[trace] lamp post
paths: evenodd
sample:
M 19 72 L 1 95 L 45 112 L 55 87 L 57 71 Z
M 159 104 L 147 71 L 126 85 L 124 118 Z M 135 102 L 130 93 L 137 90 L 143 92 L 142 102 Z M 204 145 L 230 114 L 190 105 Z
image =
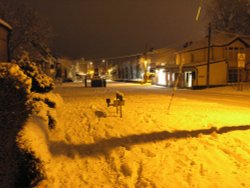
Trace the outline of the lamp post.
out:
M 208 50 L 207 65 L 207 88 L 211 87 L 210 86 L 210 55 L 211 41 L 211 23 L 209 23 L 208 30 Z
M 106 76 L 108 71 L 108 64 L 107 60 L 103 59 L 102 60 L 102 68 L 103 66 L 102 74 Z
M 147 83 L 147 73 L 148 61 L 146 58 L 144 61 L 144 83 Z
M 148 79 L 148 67 L 151 62 L 149 58 L 148 57 L 148 52 L 152 52 L 153 50 L 152 46 L 149 50 L 148 48 L 148 46 L 146 43 L 145 48 L 143 55 L 144 70 L 144 83 L 147 83 Z

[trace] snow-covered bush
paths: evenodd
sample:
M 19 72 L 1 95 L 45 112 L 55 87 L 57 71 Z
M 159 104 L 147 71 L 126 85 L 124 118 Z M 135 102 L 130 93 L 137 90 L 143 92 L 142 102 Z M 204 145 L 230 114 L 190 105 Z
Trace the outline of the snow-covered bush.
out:
M 54 87 L 55 85 L 53 79 L 44 73 L 42 71 L 36 64 L 30 60 L 29 55 L 28 53 L 24 53 L 21 58 L 17 63 L 21 68 L 27 76 L 29 76 L 32 80 L 32 86 L 31 91 L 37 92 L 39 93 L 43 93 L 51 91 Z
M 44 94 L 38 93 L 33 93 L 31 94 L 32 112 L 40 117 L 46 122 L 47 122 L 49 128 L 52 129 L 56 127 L 57 120 L 56 115 L 56 107 L 60 106 L 63 102 L 63 101 L 60 95 L 50 92 L 46 93 L 42 93 Z
M 23 117 L 29 113 L 30 109 L 30 107 L 27 102 L 28 102 L 29 95 L 31 90 L 31 79 L 23 73 L 23 72 L 19 67 L 18 65 L 7 63 L 0 63 L 0 123 L 1 127 L 4 126 L 10 126 L 7 124 L 9 124 L 14 121 L 19 117 Z
M 40 164 L 39 160 L 31 153 L 23 149 L 20 149 L 17 145 L 16 139 L 19 131 L 22 129 L 24 124 L 27 120 L 31 112 L 32 107 L 29 98 L 31 93 L 32 81 L 20 68 L 18 65 L 10 63 L 0 63 L 0 130 L 0 144 L 1 148 L 0 153 L 0 163 L 1 169 L 4 169 L 4 175 L 0 182 L 2 187 L 29 187 L 33 181 L 42 177 L 41 172 L 36 170 L 36 166 Z
M 0 184 L 4 187 L 33 187 L 44 177 L 43 168 L 43 164 L 38 155 L 27 147 L 19 147 L 22 146 L 27 146 L 22 142 L 25 142 L 25 136 L 19 133 L 23 131 L 26 126 L 27 120 L 28 120 L 35 115 L 42 118 L 44 122 L 44 125 L 48 124 L 48 128 L 53 129 L 56 125 L 56 110 L 55 108 L 63 102 L 60 96 L 49 91 L 54 87 L 52 79 L 45 75 L 36 67 L 34 63 L 31 63 L 27 57 L 22 59 L 19 64 L 11 63 L 0 63 L 0 144 L 0 169 L 5 169 L 3 179 L 0 175 Z

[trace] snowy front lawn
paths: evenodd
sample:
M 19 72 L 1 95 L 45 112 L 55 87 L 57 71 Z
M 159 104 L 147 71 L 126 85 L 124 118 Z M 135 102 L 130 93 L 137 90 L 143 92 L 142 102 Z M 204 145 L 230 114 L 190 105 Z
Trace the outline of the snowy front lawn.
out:
M 176 96 L 172 103 L 170 113 L 166 112 L 172 91 L 165 88 L 155 88 L 133 84 L 118 84 L 110 83 L 107 88 L 84 88 L 81 83 L 71 83 L 57 87 L 56 92 L 62 95 L 64 102 L 57 110 L 58 117 L 56 129 L 48 131 L 47 127 L 39 117 L 32 117 L 24 129 L 24 136 L 37 156 L 43 161 L 46 178 L 40 183 L 39 187 L 113 187 L 153 187 L 162 188 L 171 187 L 176 188 L 195 187 L 199 188 L 203 187 L 220 188 L 250 187 L 250 118 L 249 113 L 250 108 L 233 106 L 213 102 L 199 101 L 194 98 L 183 98 Z M 114 107 L 107 108 L 105 98 L 114 98 L 117 89 L 125 94 L 125 105 L 123 109 L 123 118 L 119 117 Z

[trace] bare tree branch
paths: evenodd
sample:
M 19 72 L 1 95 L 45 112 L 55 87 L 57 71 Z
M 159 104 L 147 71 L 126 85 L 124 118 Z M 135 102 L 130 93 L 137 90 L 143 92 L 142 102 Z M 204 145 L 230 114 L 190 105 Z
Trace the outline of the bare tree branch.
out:
M 42 54 L 40 49 L 33 45 L 32 46 L 32 42 L 37 44 L 41 44 L 47 48 L 48 48 L 50 39 L 55 36 L 50 25 L 43 19 L 33 10 L 28 8 L 25 4 L 19 1 L 15 0 L 0 0 L 0 17 L 9 23 L 13 28 L 10 40 L 10 46 L 11 58 L 18 60 L 21 55 L 22 55 L 23 51 L 28 51 L 31 57 L 34 61 L 44 59 L 44 54 Z
M 248 0 L 232 0 L 234 1 L 228 0 L 208 0 L 207 3 L 207 15 L 209 18 L 212 24 L 215 29 L 242 34 L 249 35 L 250 33 L 250 28 L 249 24 L 250 20 L 250 1 Z

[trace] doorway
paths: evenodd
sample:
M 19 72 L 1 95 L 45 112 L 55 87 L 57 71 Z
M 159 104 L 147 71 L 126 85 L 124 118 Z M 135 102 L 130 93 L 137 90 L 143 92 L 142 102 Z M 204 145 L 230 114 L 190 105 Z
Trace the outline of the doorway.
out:
M 193 78 L 194 72 L 190 71 L 186 71 L 184 74 L 185 78 L 184 79 L 185 87 L 191 88 L 193 85 Z
M 246 80 L 245 81 L 249 82 L 250 80 L 250 62 L 248 62 L 246 66 Z
M 160 85 L 166 85 L 166 70 L 165 69 L 162 69 L 158 70 L 158 80 L 157 84 Z

